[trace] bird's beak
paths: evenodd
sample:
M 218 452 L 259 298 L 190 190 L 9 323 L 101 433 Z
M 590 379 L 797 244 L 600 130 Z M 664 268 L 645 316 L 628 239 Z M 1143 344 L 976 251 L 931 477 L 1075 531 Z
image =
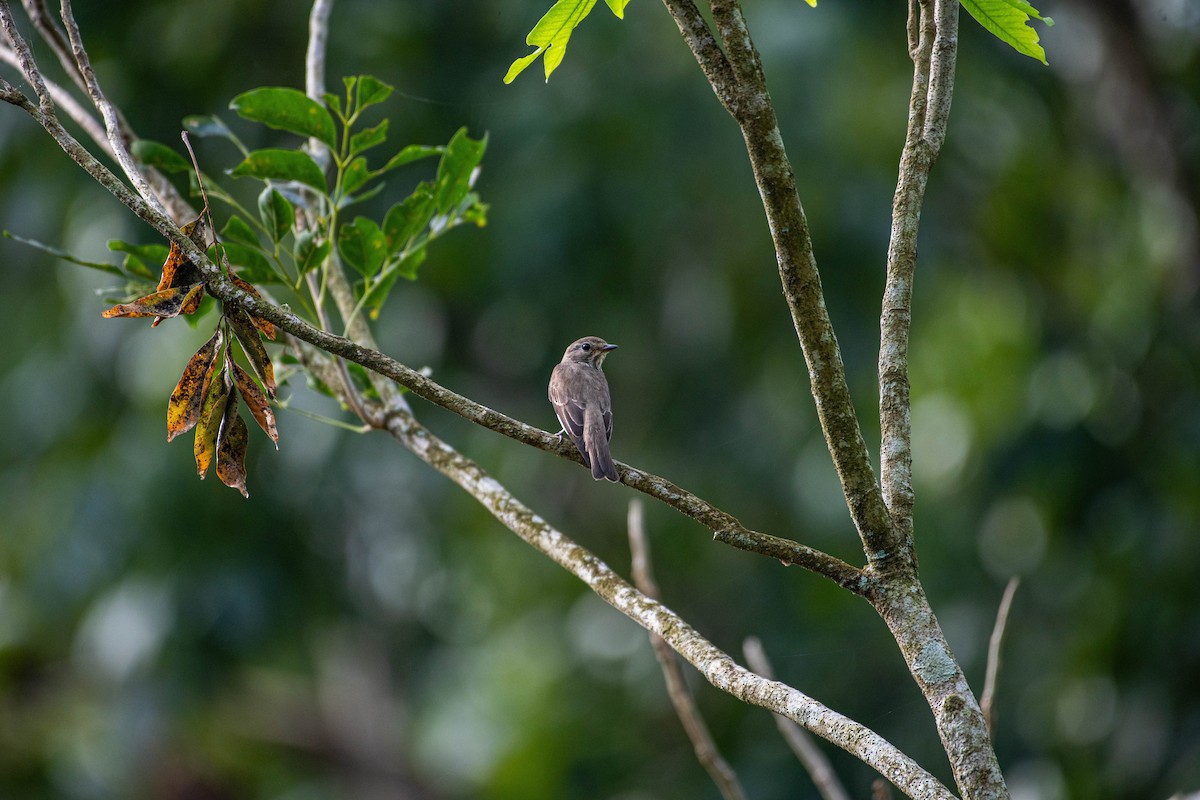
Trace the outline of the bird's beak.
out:
M 618 349 L 618 345 L 614 344 L 605 344 L 602 349 L 605 352 L 613 350 Z

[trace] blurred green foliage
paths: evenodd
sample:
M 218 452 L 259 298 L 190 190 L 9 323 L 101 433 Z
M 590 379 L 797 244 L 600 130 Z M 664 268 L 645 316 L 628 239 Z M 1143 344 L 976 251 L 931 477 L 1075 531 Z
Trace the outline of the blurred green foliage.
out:
M 189 448 L 163 442 L 164 401 L 205 330 L 100 320 L 109 277 L 0 239 L 5 331 L 0 346 L 0 796 L 18 798 L 716 797 L 673 716 L 644 635 L 395 444 L 280 411 L 281 451 L 251 454 L 251 500 L 194 479 Z M 987 637 L 1004 582 L 1020 573 L 996 708 L 998 753 L 1016 796 L 1157 798 L 1200 787 L 1200 467 L 1200 326 L 1196 313 L 1200 26 L 1186 3 L 1043 6 L 1059 24 L 1041 32 L 1050 68 L 1022 58 L 964 19 L 949 140 L 929 186 L 916 287 L 912 367 L 918 546 L 930 598 L 974 686 L 981 686 Z M 341 2 L 335 5 L 328 76 L 369 73 L 394 86 L 391 141 L 446 142 L 461 126 L 490 138 L 477 188 L 491 205 L 488 227 L 466 229 L 429 252 L 418 282 L 398 284 L 377 321 L 383 349 L 460 392 L 546 429 L 554 424 L 544 385 L 565 344 L 590 333 L 623 346 L 607 366 L 616 414 L 614 455 L 674 479 L 762 530 L 791 536 L 854 561 L 861 557 L 820 435 L 742 143 L 661 7 L 635 3 L 622 21 L 596 14 L 551 83 L 500 80 L 542 4 Z M 747 5 L 809 218 L 828 299 L 863 420 L 874 416 L 878 311 L 891 198 L 910 82 L 902 4 L 757 0 Z M 821 579 L 713 544 L 704 530 L 663 507 L 646 507 L 663 599 L 719 645 L 736 653 L 745 634 L 761 635 L 780 677 L 888 737 L 949 782 L 929 713 L 874 612 Z M 225 113 L 230 98 L 258 86 L 301 86 L 306 16 L 296 4 L 215 0 L 198 9 L 162 3 L 78 4 L 82 29 L 101 79 L 143 137 L 174 143 L 185 115 Z M 162 244 L 80 171 L 18 110 L 0 108 L 0 219 L 5 229 L 103 262 L 108 239 Z M 584 471 L 418 402 L 419 416 L 543 515 L 625 572 L 625 489 L 593 483 Z M 755 799 L 817 796 L 766 716 L 696 682 L 698 698 L 719 743 Z M 295 405 L 335 417 L 339 410 L 294 379 L 280 391 Z M 377 218 L 413 188 L 405 172 L 361 208 Z M 867 795 L 871 771 L 834 750 L 834 764 L 857 797 Z M 206 138 L 196 148 L 205 168 L 224 168 L 239 157 L 230 143 Z M 275 131 L 230 122 L 250 148 L 281 146 Z

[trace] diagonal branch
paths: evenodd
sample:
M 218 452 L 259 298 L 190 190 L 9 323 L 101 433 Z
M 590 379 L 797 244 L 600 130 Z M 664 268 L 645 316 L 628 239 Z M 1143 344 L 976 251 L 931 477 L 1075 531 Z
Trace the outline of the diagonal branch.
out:
M 105 95 L 94 72 L 73 13 L 70 0 L 61 0 L 61 15 L 75 62 L 93 103 L 103 119 L 114 157 L 141 197 L 157 211 L 165 215 L 166 211 L 146 177 L 134 162 L 128 148 L 129 143 L 121 124 L 117 110 Z
M 782 287 L 805 358 L 819 419 L 852 517 L 870 564 L 875 568 L 889 564 L 899 554 L 896 539 L 853 406 L 836 337 L 825 304 L 806 219 L 755 48 L 737 0 L 711 0 L 714 21 L 724 45 L 724 59 L 729 70 L 720 67 L 719 48 L 699 30 L 703 21 L 688 0 L 663 0 L 718 97 L 742 131 L 776 251 Z

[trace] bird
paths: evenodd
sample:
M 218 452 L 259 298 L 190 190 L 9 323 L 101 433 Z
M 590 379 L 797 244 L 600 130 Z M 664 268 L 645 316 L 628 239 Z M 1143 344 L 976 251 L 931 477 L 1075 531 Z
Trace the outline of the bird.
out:
M 606 479 L 615 483 L 619 480 L 609 447 L 613 421 L 609 388 L 601 366 L 607 354 L 618 347 L 595 336 L 587 336 L 579 339 L 567 347 L 559 364 L 553 369 L 548 388 L 548 395 L 562 428 L 558 435 L 567 434 L 578 449 L 585 465 L 590 467 L 594 480 Z

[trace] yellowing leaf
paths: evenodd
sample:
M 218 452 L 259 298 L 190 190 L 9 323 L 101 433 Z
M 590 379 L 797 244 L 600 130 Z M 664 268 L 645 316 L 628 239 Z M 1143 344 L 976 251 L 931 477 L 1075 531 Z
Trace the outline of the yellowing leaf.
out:
M 178 315 L 183 308 L 197 305 L 203 290 L 203 284 L 199 283 L 192 286 L 180 286 L 156 292 L 136 299 L 128 303 L 116 305 L 102 312 L 103 318 L 124 317 L 149 317 L 170 318 Z
M 251 315 L 250 318 L 255 327 L 272 341 L 276 340 L 276 332 L 273 324 L 262 318 Z M 253 285 L 230 272 L 230 277 L 233 283 L 241 289 L 256 298 L 261 299 L 261 295 Z
M 251 376 L 234 362 L 233 367 L 235 383 L 253 417 L 262 429 L 272 440 L 278 449 L 278 433 L 273 413 L 265 396 Z
M 194 452 L 198 473 L 202 480 L 205 476 L 216 455 L 216 443 L 232 384 L 227 370 L 222 370 L 219 378 L 213 380 L 216 376 L 211 373 L 206 377 L 203 400 L 195 435 Z
M 222 333 L 219 327 L 214 334 L 191 358 L 187 364 L 180 380 L 170 396 L 167 413 L 168 431 L 168 442 L 177 436 L 191 429 L 199 421 L 205 386 L 208 382 L 222 341 Z
M 274 397 L 276 387 L 272 363 L 263 344 L 258 331 L 247 313 L 239 309 L 233 309 L 226 314 L 235 335 L 253 370 L 261 382 L 268 397 Z
M 245 460 L 248 442 L 248 428 L 238 412 L 237 393 L 230 391 L 226 404 L 217 439 L 216 475 L 225 485 L 238 489 L 247 499 Z

